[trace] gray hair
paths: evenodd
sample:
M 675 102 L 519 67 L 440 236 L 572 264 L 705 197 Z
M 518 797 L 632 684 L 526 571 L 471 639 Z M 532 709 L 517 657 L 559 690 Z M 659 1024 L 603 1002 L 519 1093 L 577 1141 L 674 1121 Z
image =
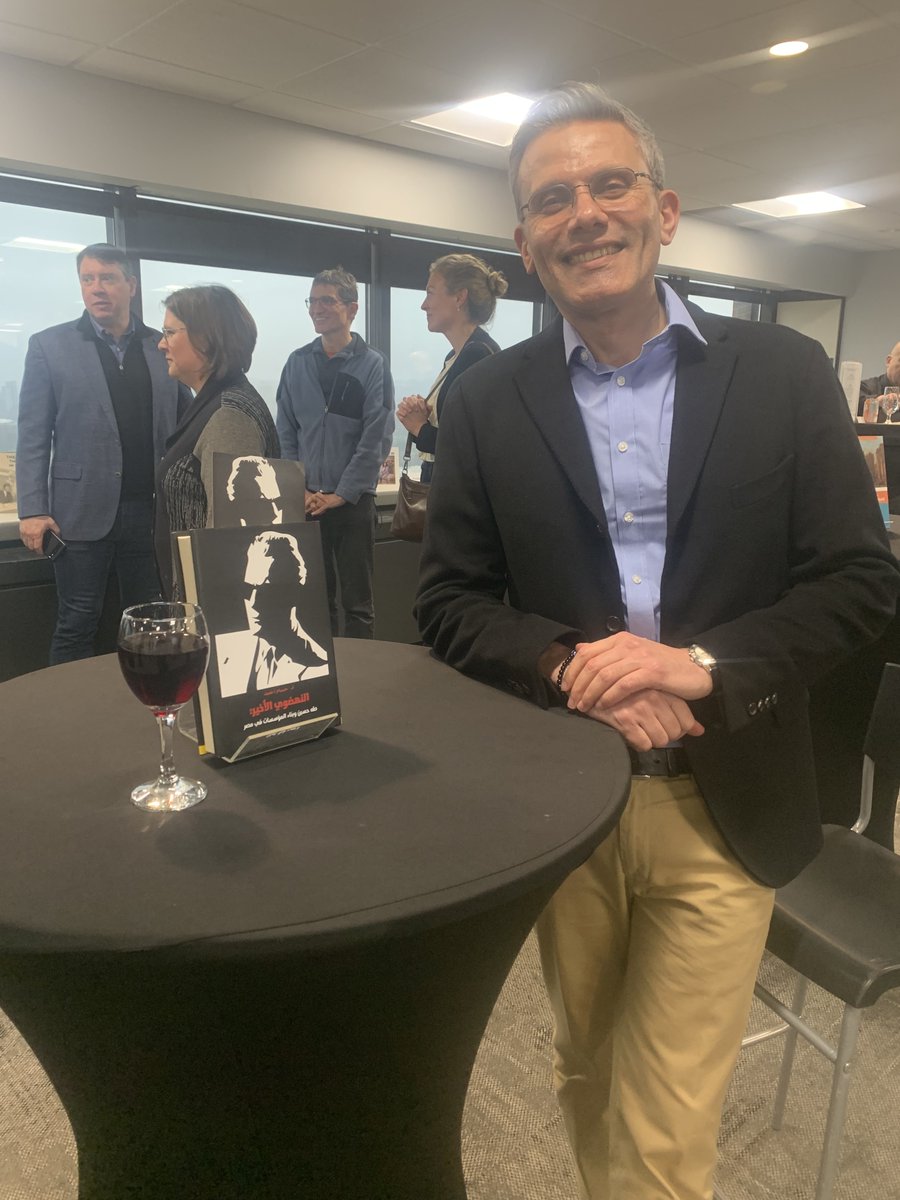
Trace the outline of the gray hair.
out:
M 335 268 L 326 269 L 317 273 L 312 282 L 312 286 L 320 285 L 334 287 L 341 302 L 347 305 L 358 302 L 358 291 L 356 278 L 339 265 Z
M 580 121 L 607 121 L 622 124 L 633 134 L 650 173 L 657 185 L 663 188 L 665 180 L 665 167 L 663 157 L 653 131 L 636 113 L 610 96 L 599 85 L 581 82 L 566 82 L 548 93 L 532 105 L 515 135 L 510 148 L 509 161 L 509 178 L 512 191 L 518 207 L 520 199 L 518 189 L 521 162 L 527 148 L 538 137 L 552 128 Z

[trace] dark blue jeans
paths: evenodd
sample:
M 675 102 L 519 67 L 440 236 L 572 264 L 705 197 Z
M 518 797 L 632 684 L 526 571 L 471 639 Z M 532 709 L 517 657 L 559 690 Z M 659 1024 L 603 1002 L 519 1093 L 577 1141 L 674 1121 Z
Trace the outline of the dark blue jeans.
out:
M 339 507 L 327 510 L 319 520 L 321 531 L 328 601 L 333 635 L 360 638 L 374 638 L 373 565 L 373 550 L 376 516 L 374 496 L 365 492 L 356 504 L 347 503 Z M 337 599 L 338 581 L 340 589 L 340 613 Z
M 57 623 L 51 644 L 50 663 L 54 664 L 90 657 L 94 654 L 94 642 L 102 611 L 110 569 L 115 568 L 123 608 L 160 598 L 160 586 L 153 545 L 153 501 L 122 501 L 111 531 L 103 538 L 95 541 L 69 541 L 66 548 L 54 562 L 58 601 Z

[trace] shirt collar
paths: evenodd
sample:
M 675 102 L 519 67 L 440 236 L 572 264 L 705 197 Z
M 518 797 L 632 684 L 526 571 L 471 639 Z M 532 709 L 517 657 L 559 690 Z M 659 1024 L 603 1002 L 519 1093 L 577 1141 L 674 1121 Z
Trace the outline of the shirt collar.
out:
M 666 282 L 657 280 L 658 293 L 664 305 L 666 314 L 666 327 L 643 345 L 642 352 L 659 341 L 673 336 L 670 331 L 679 326 L 683 328 L 702 345 L 707 345 L 707 341 L 700 332 L 685 304 L 674 290 Z M 573 355 L 577 355 L 575 362 L 581 362 L 580 352 L 583 348 L 594 362 L 593 357 L 577 330 L 563 317 L 563 331 L 566 362 L 571 365 L 573 361 Z
M 110 332 L 96 322 L 91 313 L 85 310 L 96 335 L 107 343 L 116 343 L 116 340 Z M 129 326 L 118 341 L 121 342 L 125 340 L 135 332 L 136 327 L 134 314 L 131 312 L 130 317 Z

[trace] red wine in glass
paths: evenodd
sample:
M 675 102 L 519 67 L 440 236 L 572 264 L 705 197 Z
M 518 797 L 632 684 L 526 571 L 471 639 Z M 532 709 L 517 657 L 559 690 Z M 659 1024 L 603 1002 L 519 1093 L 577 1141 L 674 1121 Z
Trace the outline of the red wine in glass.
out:
M 194 695 L 203 677 L 209 653 L 207 641 L 195 634 L 180 632 L 129 634 L 118 643 L 119 662 L 124 677 L 132 691 L 142 703 L 156 711 L 183 705 Z
M 209 640 L 204 617 L 198 606 L 184 603 L 154 602 L 125 609 L 122 615 L 117 645 L 119 662 L 124 678 L 137 698 L 154 712 L 158 723 L 161 745 L 161 764 L 158 778 L 134 789 L 131 794 L 132 802 L 140 808 L 151 811 L 179 811 L 200 802 L 207 794 L 206 786 L 198 781 L 182 778 L 174 771 L 174 731 L 178 711 L 195 693 L 202 680 L 209 656 Z

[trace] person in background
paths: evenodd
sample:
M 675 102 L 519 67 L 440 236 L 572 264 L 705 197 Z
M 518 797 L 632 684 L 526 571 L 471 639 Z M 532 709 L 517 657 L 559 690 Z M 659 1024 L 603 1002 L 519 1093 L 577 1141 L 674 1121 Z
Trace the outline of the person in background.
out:
M 63 538 L 67 548 L 53 560 L 58 599 L 57 619 L 50 650 L 51 665 L 92 656 L 110 572 L 115 569 L 123 608 L 159 597 L 160 586 L 153 546 L 154 467 L 191 394 L 167 373 L 165 360 L 157 347 L 160 333 L 147 327 L 130 309 L 138 285 L 134 269 L 124 251 L 107 244 L 92 244 L 79 252 L 76 262 L 85 310 L 80 319 L 38 332 L 29 341 L 20 393 L 16 467 L 21 539 L 28 549 L 40 554 L 48 530 Z
M 157 561 L 166 596 L 176 595 L 170 533 L 205 527 L 208 523 L 215 453 L 277 457 L 280 452 L 274 421 L 266 404 L 246 378 L 257 339 L 256 323 L 242 302 L 230 289 L 215 284 L 179 289 L 165 300 L 165 318 L 159 348 L 165 355 L 170 376 L 186 384 L 196 395 L 166 445 L 166 450 L 156 469 L 156 512 L 155 535 Z
M 900 386 L 900 342 L 897 342 L 886 358 L 886 369 L 883 374 L 863 380 L 860 386 L 860 397 L 858 415 L 862 416 L 866 399 L 874 399 L 881 401 L 887 386 Z
M 444 401 L 455 379 L 473 364 L 499 350 L 499 346 L 481 327 L 493 318 L 497 299 L 506 293 L 508 285 L 504 276 L 475 255 L 459 253 L 443 256 L 431 264 L 425 299 L 420 307 L 426 315 L 429 332 L 443 333 L 452 346 L 427 396 L 415 395 L 405 397 L 397 407 L 397 419 L 409 432 L 422 459 L 421 481 L 430 483 L 437 446 L 439 420 Z
M 479 363 L 459 378 L 446 405 L 423 545 L 417 611 L 422 637 L 449 665 L 542 706 L 558 705 L 620 733 L 631 754 L 632 787 L 618 827 L 557 891 L 537 923 L 543 970 L 555 1017 L 554 1078 L 584 1197 L 594 1200 L 711 1200 L 721 1106 L 744 1031 L 777 887 L 793 878 L 818 852 L 822 838 L 807 706 L 809 685 L 879 635 L 894 614 L 900 578 L 842 390 L 821 345 L 787 328 L 708 315 L 654 278 L 661 248 L 675 238 L 680 210 L 653 133 L 640 118 L 594 85 L 570 82 L 535 103 L 511 144 L 510 169 L 518 216 L 515 238 L 527 270 L 536 273 L 561 315 L 537 336 Z
M 277 393 L 277 426 L 285 457 L 303 462 L 306 476 L 306 513 L 320 523 L 332 633 L 352 637 L 374 637 L 373 564 L 376 489 L 380 468 L 388 454 L 394 426 L 393 383 L 385 358 L 350 329 L 358 311 L 357 279 L 340 267 L 319 272 L 313 280 L 307 306 L 317 337 L 290 355 L 283 370 Z M 337 601 L 338 580 L 340 584 L 340 614 Z

